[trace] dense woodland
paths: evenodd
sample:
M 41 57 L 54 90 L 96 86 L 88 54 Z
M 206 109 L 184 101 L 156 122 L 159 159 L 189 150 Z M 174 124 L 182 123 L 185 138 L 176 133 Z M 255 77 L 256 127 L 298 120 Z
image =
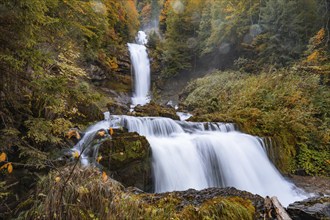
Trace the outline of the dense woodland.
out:
M 102 113 L 112 98 L 90 78 L 95 68 L 104 74 L 110 89 L 129 92 L 130 82 L 130 67 L 125 64 L 129 61 L 126 43 L 133 42 L 137 31 L 143 28 L 149 33 L 148 51 L 152 61 L 152 74 L 157 76 L 153 83 L 160 84 L 179 76 L 186 77 L 190 81 L 188 72 L 215 70 L 203 78 L 191 81 L 185 89 L 181 91 L 182 106 L 194 114 L 193 121 L 220 121 L 237 123 L 242 131 L 272 140 L 276 146 L 272 160 L 284 174 L 293 174 L 330 176 L 330 2 L 325 0 L 118 0 L 2 0 L 0 4 L 0 210 L 0 218 L 18 217 L 21 211 L 31 208 L 31 198 L 38 180 L 52 170 L 61 169 L 56 159 L 73 144 L 65 138 L 64 133 L 74 126 L 84 129 L 88 125 L 103 118 Z M 155 86 L 154 97 L 162 94 Z

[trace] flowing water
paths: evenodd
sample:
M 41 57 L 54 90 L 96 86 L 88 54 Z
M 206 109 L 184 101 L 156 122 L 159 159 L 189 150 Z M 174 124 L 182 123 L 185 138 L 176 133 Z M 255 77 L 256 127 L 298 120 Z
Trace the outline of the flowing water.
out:
M 133 94 L 132 101 L 133 106 L 140 105 L 144 105 L 150 101 L 149 95 L 150 89 L 150 64 L 148 56 L 146 47 L 144 46 L 147 42 L 147 38 L 145 33 L 143 31 L 139 31 L 138 35 L 136 38 L 136 44 L 132 43 L 128 43 L 128 47 L 130 54 L 134 75 L 133 74 L 134 82 L 134 90 Z
M 100 122 L 87 129 L 86 134 L 79 143 L 75 146 L 75 150 L 82 152 L 85 147 L 91 148 L 83 152 L 82 161 L 87 164 L 89 160 L 94 162 L 100 142 L 91 144 L 97 131 L 101 129 L 124 127 L 131 132 L 136 132 L 147 137 L 152 149 L 152 163 L 155 192 L 163 192 L 179 190 L 196 189 L 202 189 L 212 187 L 234 187 L 264 196 L 277 196 L 285 207 L 290 203 L 306 198 L 305 194 L 293 184 L 284 179 L 267 157 L 265 144 L 261 138 L 238 132 L 234 124 L 222 123 L 208 123 L 186 122 L 185 119 L 190 118 L 190 114 L 177 112 L 182 121 L 175 121 L 168 118 L 152 117 L 115 116 L 106 113 L 106 120 Z M 135 88 L 132 99 L 133 105 L 143 105 L 149 102 L 150 78 L 150 65 L 145 45 L 147 41 L 144 32 L 139 32 L 137 39 L 138 44 L 128 44 L 134 71 Z
M 306 198 L 305 194 L 293 184 L 284 179 L 268 158 L 261 138 L 245 134 L 237 131 L 234 124 L 224 123 L 205 123 L 177 121 L 168 118 L 154 117 L 110 116 L 108 120 L 102 121 L 92 127 L 89 131 L 97 129 L 106 129 L 110 127 L 125 127 L 131 132 L 135 131 L 142 135 L 146 136 L 152 148 L 152 165 L 154 177 L 154 184 L 155 192 L 163 192 L 181 190 L 186 190 L 190 188 L 197 189 L 202 189 L 212 187 L 224 187 L 231 186 L 241 190 L 245 190 L 263 196 L 277 196 L 283 205 L 286 206 L 291 203 Z

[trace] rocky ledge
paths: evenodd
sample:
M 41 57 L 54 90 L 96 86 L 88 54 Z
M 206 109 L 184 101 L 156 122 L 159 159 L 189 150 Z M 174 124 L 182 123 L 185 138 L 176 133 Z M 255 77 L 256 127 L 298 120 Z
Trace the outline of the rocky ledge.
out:
M 297 220 L 328 220 L 330 219 L 330 197 L 320 196 L 322 197 L 317 197 L 311 198 L 293 203 L 288 206 L 287 210 L 292 219 Z
M 135 107 L 133 112 L 131 114 L 135 116 L 139 116 L 143 117 L 148 116 L 163 117 L 167 117 L 176 120 L 180 120 L 179 116 L 176 115 L 176 112 L 174 108 L 170 106 L 166 106 L 160 105 L 154 102 L 151 102 L 143 106 L 141 106 L 139 105 Z

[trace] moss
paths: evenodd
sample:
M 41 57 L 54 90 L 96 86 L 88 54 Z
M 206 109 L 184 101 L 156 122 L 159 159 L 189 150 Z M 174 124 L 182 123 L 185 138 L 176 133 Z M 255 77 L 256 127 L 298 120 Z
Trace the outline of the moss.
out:
M 123 183 L 124 186 L 134 186 L 139 188 L 143 190 L 150 191 L 152 187 L 151 167 L 150 156 L 150 146 L 147 140 L 144 136 L 141 136 L 134 132 L 127 132 L 117 129 L 119 130 L 114 130 L 114 132 L 112 140 L 107 140 L 100 145 L 99 154 L 102 156 L 101 165 L 110 171 L 113 178 Z
M 225 220 L 234 219 L 245 219 L 250 220 L 254 218 L 255 210 L 251 202 L 252 201 L 247 201 L 241 198 L 235 197 L 226 199 L 219 197 L 221 198 L 215 198 L 204 203 L 200 208 L 198 212 L 200 217 L 200 219 L 221 219 Z

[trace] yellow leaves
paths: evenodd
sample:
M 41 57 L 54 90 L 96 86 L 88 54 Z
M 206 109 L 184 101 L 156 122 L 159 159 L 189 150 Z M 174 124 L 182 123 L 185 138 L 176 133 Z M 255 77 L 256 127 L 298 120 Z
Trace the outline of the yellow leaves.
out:
M 1 153 L 0 158 L 0 162 L 2 162 L 6 160 L 7 156 L 5 153 Z
M 319 60 L 320 56 L 320 55 L 319 51 L 315 51 L 307 57 L 307 62 L 317 62 Z
M 118 66 L 118 62 L 116 58 L 117 57 L 113 57 L 113 58 L 108 59 L 109 64 L 111 69 L 114 70 L 118 69 L 119 65 Z
M 326 32 L 324 28 L 322 28 L 322 30 L 321 28 L 317 34 L 316 33 L 315 40 L 315 44 L 318 45 L 322 43 L 326 37 Z
M 106 172 L 103 171 L 102 174 L 102 178 L 103 182 L 106 182 L 108 180 L 108 176 L 107 176 Z
M 55 182 L 58 183 L 59 183 L 61 179 L 58 175 L 56 178 L 55 176 Z
M 78 151 L 74 151 L 72 154 L 72 155 L 75 159 L 79 158 L 79 152 Z
M 78 189 L 78 193 L 81 194 L 85 194 L 89 193 L 89 191 L 86 187 L 82 186 L 81 185 Z
M 102 157 L 101 155 L 97 157 L 97 162 L 99 163 L 101 161 Z

